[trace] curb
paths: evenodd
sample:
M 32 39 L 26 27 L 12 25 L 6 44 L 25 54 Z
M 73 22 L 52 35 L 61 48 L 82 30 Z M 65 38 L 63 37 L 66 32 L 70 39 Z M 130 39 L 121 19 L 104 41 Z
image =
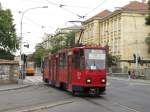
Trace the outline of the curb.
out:
M 129 81 L 129 80 L 133 82 L 143 83 L 150 84 L 150 80 L 146 80 L 134 79 L 123 78 L 117 77 L 108 76 L 108 79 L 112 79 L 119 80 Z
M 26 88 L 32 86 L 30 85 L 22 85 L 24 86 L 14 87 L 10 88 L 0 89 L 0 93 L 2 91 L 7 91 L 20 89 Z
M 11 111 L 12 112 L 30 112 L 44 109 L 53 108 L 54 107 L 63 105 L 73 103 L 73 101 L 63 101 L 59 102 L 52 104 L 43 105 L 35 107 L 30 107 L 29 109 L 25 109 L 21 110 Z

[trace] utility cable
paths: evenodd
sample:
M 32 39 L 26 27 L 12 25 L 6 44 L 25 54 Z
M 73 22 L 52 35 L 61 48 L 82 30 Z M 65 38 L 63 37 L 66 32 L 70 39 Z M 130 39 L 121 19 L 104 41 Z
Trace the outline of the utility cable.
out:
M 45 0 L 52 5 L 58 6 L 60 8 L 70 13 L 79 17 L 80 18 L 84 18 L 84 16 L 82 16 L 72 11 L 65 8 L 63 8 L 69 6 L 64 4 L 59 4 L 49 1 L 51 0 Z
M 47 3 L 45 2 L 34 0 L 29 0 L 29 2 L 37 3 L 40 4 L 38 3 L 45 4 Z M 26 1 L 27 0 L 25 0 L 25 1 Z
M 42 27 L 40 28 L 45 28 L 45 26 L 38 23 L 31 19 L 26 16 L 24 16 L 26 19 L 37 26 Z M 48 26 L 52 29 L 56 29 L 54 27 Z
M 92 9 L 92 8 L 82 6 L 72 5 L 64 4 L 60 4 L 53 2 L 49 0 L 46 0 L 47 2 L 53 5 L 59 6 L 62 5 L 68 7 L 75 7 L 87 9 L 87 8 Z
M 84 17 L 88 17 L 86 16 L 88 15 L 98 8 L 106 2 L 108 0 L 103 0 L 103 1 L 90 11 L 85 14 Z

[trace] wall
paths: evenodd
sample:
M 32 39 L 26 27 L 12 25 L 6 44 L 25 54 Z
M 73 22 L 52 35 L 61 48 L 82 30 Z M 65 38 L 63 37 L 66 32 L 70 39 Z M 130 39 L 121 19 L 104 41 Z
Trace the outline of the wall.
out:
M 146 14 L 138 13 L 125 13 L 122 15 L 123 23 L 123 31 L 122 29 L 123 37 L 122 35 L 123 42 L 122 47 L 122 51 L 124 51 L 124 53 L 122 55 L 122 59 L 125 60 L 133 60 L 133 54 L 137 54 L 139 56 L 143 59 L 146 60 L 150 59 L 150 55 L 146 52 L 148 51 L 147 44 L 145 43 L 145 39 L 150 31 L 150 27 L 145 25 L 145 20 Z M 126 66 L 132 68 L 134 67 L 135 69 L 135 63 L 134 63 L 129 66 L 129 64 L 128 63 L 124 63 L 125 64 L 122 66 Z
M 10 63 L 7 59 L 7 61 L 5 60 L 1 61 L 3 60 L 0 60 L 0 84 L 4 84 L 17 83 L 17 81 L 19 74 L 19 67 L 18 63 L 17 63 L 10 61 Z

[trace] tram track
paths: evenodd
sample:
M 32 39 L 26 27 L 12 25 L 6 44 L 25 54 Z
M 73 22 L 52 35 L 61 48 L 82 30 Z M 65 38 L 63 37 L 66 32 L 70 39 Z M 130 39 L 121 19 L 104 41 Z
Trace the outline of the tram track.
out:
M 41 85 L 28 85 L 28 86 L 20 88 L 7 90 L 5 92 L 5 90 L 0 92 L 0 95 L 7 94 L 16 94 L 18 92 L 19 93 L 23 93 L 29 91 L 31 92 L 35 90 L 36 89 L 41 89 Z M 43 86 L 44 88 L 44 83 Z
M 111 112 L 116 112 L 111 110 L 111 109 L 104 105 L 92 100 L 88 98 L 82 98 L 85 100 L 99 107 L 102 107 Z
M 9 104 L 9 106 L 8 107 L 5 107 L 0 109 L 0 112 L 30 112 L 35 110 L 45 109 L 45 108 L 52 108 L 52 107 L 55 107 L 60 105 L 65 105 L 66 104 L 72 103 L 73 101 L 72 101 L 73 96 L 69 95 L 66 96 L 67 96 L 59 99 L 59 98 L 56 98 L 56 99 L 47 99 L 49 95 L 49 92 L 53 97 L 56 97 L 57 95 L 55 95 L 56 93 L 55 93 L 57 90 L 54 89 L 54 90 L 53 89 L 52 90 L 47 89 L 49 88 L 49 86 L 43 84 L 43 85 L 33 85 L 29 87 L 21 90 L 15 90 L 15 91 L 7 91 L 7 92 L 6 91 L 0 94 L 0 95 L 4 95 L 5 97 L 7 95 L 10 97 L 10 95 L 16 97 L 19 95 L 19 98 L 16 98 L 18 102 L 20 102 L 21 103 L 21 102 L 24 102 L 24 103 L 20 104 L 19 103 L 16 103 L 12 101 L 9 101 L 9 100 L 3 102 L 5 102 L 5 105 L 8 105 Z M 32 102 L 32 97 L 30 96 L 31 99 L 28 98 L 27 100 L 25 97 L 24 98 L 20 98 L 26 94 L 28 96 L 28 95 L 33 95 L 34 93 L 38 93 L 37 98 L 38 96 L 41 96 L 40 94 L 44 94 L 47 93 L 46 96 L 44 96 L 42 95 L 43 97 L 40 97 L 42 100 L 41 102 L 40 99 L 36 101 L 39 101 L 39 102 L 35 102 L 35 95 L 33 100 L 34 100 L 33 103 L 31 103 Z M 24 101 L 22 101 L 20 102 L 20 100 L 23 100 L 23 99 L 27 101 L 24 102 Z M 60 92 L 60 94 L 64 94 L 63 91 L 62 92 Z M 38 91 L 42 91 L 39 94 Z M 25 102 L 29 102 L 29 103 L 25 103 Z M 34 92 L 34 93 L 31 92 Z M 2 99 L 5 100 L 5 99 Z M 43 90 L 45 90 L 43 91 Z M 59 94 L 58 95 L 59 96 Z M 44 97 L 46 97 L 44 98 Z M 22 95 L 21 94 L 22 94 Z M 24 95 L 23 94 L 24 94 Z M 13 98 L 12 98 L 13 99 Z
M 47 101 L 44 97 L 44 101 L 37 103 L 36 103 L 29 105 L 30 104 L 19 106 L 21 107 L 14 105 L 17 107 L 12 107 L 1 109 L 0 112 L 36 112 L 36 110 L 40 110 L 43 109 L 47 110 L 50 108 L 56 108 L 59 106 L 63 105 L 67 106 L 71 103 L 80 103 L 86 101 L 87 103 L 92 105 L 93 103 L 93 106 L 98 106 L 98 107 L 103 109 L 107 111 L 105 112 L 144 112 L 139 108 L 134 108 L 137 107 L 137 104 L 130 106 L 132 105 L 128 105 L 128 103 L 125 103 L 121 101 L 121 103 L 120 104 L 120 100 L 116 100 L 121 97 L 117 97 L 117 99 L 113 98 L 113 99 L 111 98 L 115 96 L 115 94 L 111 93 L 107 94 L 107 96 L 105 95 L 103 95 L 99 97 L 83 96 L 85 97 L 79 96 L 75 97 L 68 92 L 59 90 L 58 95 L 58 96 L 62 96 L 62 95 L 66 94 L 66 96 L 68 97 L 62 98 L 59 100 L 56 98 L 56 101 L 52 100 Z M 23 90 L 19 89 L 15 91 L 11 91 L 7 92 L 8 94 L 12 94 L 12 95 L 16 93 L 16 92 L 20 92 L 18 93 L 21 94 L 25 92 L 25 95 L 27 91 L 27 95 L 28 94 L 32 93 L 34 90 L 34 92 L 39 94 L 38 92 L 38 91 L 42 91 L 40 94 L 42 94 L 46 92 L 49 94 L 49 93 L 53 96 L 51 97 L 57 97 L 57 95 L 55 95 L 57 91 L 57 88 L 53 89 L 54 88 L 49 87 L 49 85 L 42 83 L 44 84 L 35 85 L 31 85 L 30 87 L 22 89 Z M 2 93 L 0 95 L 5 94 L 6 92 Z M 43 96 L 46 97 L 48 98 L 48 96 Z M 125 102 L 128 101 L 127 99 Z M 43 99 L 43 97 L 41 97 L 42 99 Z M 124 92 L 119 92 L 122 93 Z
M 115 112 L 117 111 L 113 110 L 113 108 L 117 108 L 115 107 L 122 109 L 120 110 L 124 110 L 126 112 L 141 112 L 133 108 L 127 106 L 119 103 L 117 102 L 113 102 L 107 99 L 103 98 L 97 98 L 100 99 L 98 100 L 102 102 L 94 101 L 96 100 L 89 98 L 82 98 L 85 100 L 89 102 L 90 103 L 103 108 L 110 112 Z
M 70 99 L 72 98 L 66 98 L 60 101 L 57 101 L 52 103 L 48 102 L 43 102 L 31 105 L 22 106 L 20 107 L 21 106 L 9 108 L 1 110 L 0 111 L 1 112 L 36 112 L 37 110 L 41 110 L 45 109 L 52 108 L 63 105 L 65 105 L 75 102 Z
M 72 96 L 68 97 L 70 98 L 66 98 L 60 101 L 51 103 L 47 102 L 40 103 L 35 105 L 25 106 L 24 106 L 17 108 L 11 108 L 7 110 L 1 111 L 4 112 L 35 112 L 39 110 L 43 111 L 42 110 L 44 109 L 45 110 L 52 108 L 55 108 L 59 106 L 64 105 L 70 104 L 76 102 L 76 101 L 74 101 L 73 101 L 75 97 Z M 121 104 L 117 102 L 113 102 L 107 99 L 103 98 L 98 98 L 99 101 L 102 101 L 102 103 L 99 102 L 94 100 L 95 98 L 93 100 L 93 97 L 76 97 L 78 99 L 79 98 L 80 100 L 79 101 L 84 100 L 96 106 L 103 108 L 108 112 L 116 112 L 116 110 L 114 110 L 111 108 L 113 106 L 114 108 L 118 107 L 116 108 L 121 108 L 122 111 L 120 112 L 141 112 L 137 110 Z M 109 106 L 110 104 L 111 106 L 110 108 Z M 77 101 L 77 103 L 78 101 L 77 99 Z

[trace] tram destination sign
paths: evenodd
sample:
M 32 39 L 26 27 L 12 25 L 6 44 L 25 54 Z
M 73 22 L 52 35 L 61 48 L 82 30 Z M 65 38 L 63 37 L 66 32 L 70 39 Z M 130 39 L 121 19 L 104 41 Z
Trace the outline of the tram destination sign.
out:
M 103 50 L 91 50 L 91 52 L 89 52 L 89 54 L 88 59 L 101 60 L 105 60 L 106 55 L 105 54 Z

